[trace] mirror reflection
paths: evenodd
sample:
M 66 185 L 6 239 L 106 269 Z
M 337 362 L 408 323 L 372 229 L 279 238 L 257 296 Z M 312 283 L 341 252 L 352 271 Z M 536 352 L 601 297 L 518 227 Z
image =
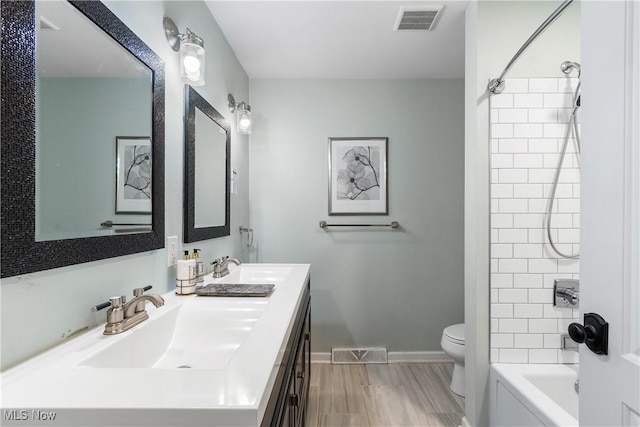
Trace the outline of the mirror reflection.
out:
M 226 131 L 204 113 L 200 108 L 196 107 L 195 114 L 195 174 L 194 189 L 195 193 L 194 204 L 194 224 L 195 228 L 224 226 L 226 220 L 225 215 L 225 206 L 226 142 L 227 136 Z
M 66 1 L 36 1 L 36 241 L 43 241 L 113 234 L 117 232 L 151 232 L 151 155 L 153 75 L 148 67 Z
M 190 86 L 185 86 L 185 195 L 184 218 L 184 240 L 186 243 L 230 235 L 230 128 L 224 117 Z

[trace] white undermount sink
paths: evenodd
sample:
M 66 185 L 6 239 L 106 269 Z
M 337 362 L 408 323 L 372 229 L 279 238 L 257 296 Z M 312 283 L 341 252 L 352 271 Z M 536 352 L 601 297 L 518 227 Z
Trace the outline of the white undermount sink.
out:
M 124 368 L 193 369 L 223 369 L 250 332 L 264 311 L 268 300 L 241 300 L 225 301 L 202 297 L 189 300 L 178 306 L 160 308 L 161 312 L 152 322 L 146 322 L 127 332 L 127 336 L 82 362 L 79 366 L 95 368 Z M 217 283 L 276 284 L 286 279 L 292 269 L 284 266 L 242 266 L 223 278 L 206 280 L 205 283 Z
M 191 298 L 187 303 L 167 308 L 153 321 L 142 324 L 127 332 L 127 336 L 80 363 L 81 367 L 104 368 L 213 369 L 223 369 L 250 332 L 266 308 L 267 301 L 225 301 L 224 305 L 211 301 Z
M 267 267 L 263 267 L 259 265 L 242 265 L 242 267 L 231 271 L 229 275 L 222 278 L 210 280 L 211 283 L 248 284 L 276 284 L 286 280 L 293 268 L 286 266 L 270 265 Z M 230 269 L 233 269 L 234 265 L 230 265 Z

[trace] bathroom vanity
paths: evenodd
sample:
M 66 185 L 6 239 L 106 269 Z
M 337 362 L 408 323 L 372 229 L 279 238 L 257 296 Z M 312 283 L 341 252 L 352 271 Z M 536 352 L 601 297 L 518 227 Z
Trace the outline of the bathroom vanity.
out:
M 166 303 L 157 309 L 147 304 L 149 319 L 125 332 L 108 336 L 103 334 L 103 324 L 1 374 L 3 425 L 42 425 L 42 416 L 47 417 L 46 425 L 86 426 L 303 426 L 306 413 L 310 371 L 310 266 L 306 264 L 243 264 L 229 275 L 218 280 L 206 275 L 205 283 L 246 284 L 276 284 L 270 297 L 228 297 L 178 296 L 173 291 L 162 295 Z
M 310 325 L 310 283 L 308 280 L 302 301 L 285 350 L 283 358 L 276 377 L 276 382 L 272 390 L 266 412 L 261 423 L 261 427 L 273 426 L 292 427 L 304 427 L 306 418 L 308 394 L 309 394 L 311 342 Z

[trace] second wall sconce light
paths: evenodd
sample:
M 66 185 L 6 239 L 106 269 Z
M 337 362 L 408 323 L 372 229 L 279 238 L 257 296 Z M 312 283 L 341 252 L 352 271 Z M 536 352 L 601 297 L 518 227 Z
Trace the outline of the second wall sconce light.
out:
M 243 134 L 251 134 L 252 130 L 251 109 L 250 105 L 243 101 L 239 103 L 236 102 L 232 94 L 229 94 L 228 97 L 229 106 L 231 113 L 237 112 L 237 129 L 238 133 Z
M 166 16 L 163 21 L 164 29 L 166 37 L 171 47 L 175 51 L 180 51 L 180 77 L 183 82 L 192 86 L 201 86 L 205 84 L 204 75 L 205 77 L 205 52 L 203 39 L 194 33 L 188 27 L 185 34 L 181 34 L 173 20 Z

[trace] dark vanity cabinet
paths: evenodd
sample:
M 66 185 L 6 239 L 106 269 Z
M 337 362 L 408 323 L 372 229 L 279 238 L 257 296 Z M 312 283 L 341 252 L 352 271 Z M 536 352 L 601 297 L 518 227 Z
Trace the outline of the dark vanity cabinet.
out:
M 305 287 L 304 293 L 283 357 L 261 426 L 262 427 L 303 427 L 305 423 L 309 390 L 311 345 L 310 326 L 310 282 L 308 281 Z

